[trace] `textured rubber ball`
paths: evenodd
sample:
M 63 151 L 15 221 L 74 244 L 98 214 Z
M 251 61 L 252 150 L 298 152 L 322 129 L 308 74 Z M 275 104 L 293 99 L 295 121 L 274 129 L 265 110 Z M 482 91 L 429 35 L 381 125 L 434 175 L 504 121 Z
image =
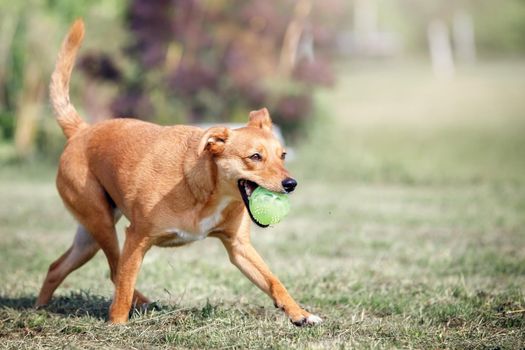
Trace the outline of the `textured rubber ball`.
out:
M 262 225 L 271 225 L 279 222 L 287 215 L 290 210 L 289 196 L 287 194 L 274 192 L 268 190 L 259 186 L 253 192 L 249 198 L 249 207 L 253 217 Z

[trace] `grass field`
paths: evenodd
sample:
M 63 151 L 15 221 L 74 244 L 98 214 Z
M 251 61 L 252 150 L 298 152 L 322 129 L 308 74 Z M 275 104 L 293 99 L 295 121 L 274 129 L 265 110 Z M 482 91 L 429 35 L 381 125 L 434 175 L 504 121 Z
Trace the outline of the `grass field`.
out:
M 525 63 L 509 62 L 460 69 L 454 82 L 436 82 L 423 64 L 364 64 L 343 66 L 339 86 L 319 94 L 320 118 L 313 122 L 308 140 L 298 147 L 298 158 L 290 165 L 300 181 L 290 216 L 282 223 L 267 230 L 253 229 L 254 244 L 297 301 L 326 320 L 321 326 L 296 329 L 270 301 L 232 266 L 219 242 L 211 239 L 178 249 L 152 249 L 146 256 L 137 287 L 157 303 L 149 312 L 135 312 L 127 326 L 109 326 L 106 322 L 112 289 L 105 260 L 101 253 L 62 283 L 52 303 L 46 309 L 35 311 L 32 305 L 49 264 L 71 244 L 74 222 L 62 205 L 53 184 L 53 168 L 39 164 L 3 166 L 0 171 L 0 348 L 299 348 L 406 348 L 523 349 L 525 345 L 525 77 Z

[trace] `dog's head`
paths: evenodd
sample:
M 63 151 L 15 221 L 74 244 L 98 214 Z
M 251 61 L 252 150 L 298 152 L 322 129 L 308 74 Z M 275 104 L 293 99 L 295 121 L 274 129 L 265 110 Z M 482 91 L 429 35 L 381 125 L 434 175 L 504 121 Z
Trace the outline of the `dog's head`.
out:
M 292 192 L 295 188 L 297 183 L 285 168 L 284 164 L 286 152 L 281 144 L 272 132 L 272 122 L 267 109 L 265 108 L 250 113 L 248 124 L 244 127 L 232 130 L 224 127 L 214 127 L 207 130 L 202 138 L 200 146 L 201 152 L 210 152 L 217 166 L 220 185 L 231 189 L 241 197 L 245 204 L 252 219 L 257 225 L 264 227 L 253 218 L 248 206 L 249 197 L 257 187 L 261 186 L 271 191 L 286 193 Z

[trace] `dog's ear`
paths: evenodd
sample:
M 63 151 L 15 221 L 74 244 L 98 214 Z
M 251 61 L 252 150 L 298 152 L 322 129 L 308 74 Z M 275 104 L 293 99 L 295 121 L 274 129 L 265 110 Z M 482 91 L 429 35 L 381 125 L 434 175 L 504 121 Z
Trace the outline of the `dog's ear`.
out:
M 272 126 L 272 121 L 268 112 L 267 108 L 262 108 L 262 109 L 250 112 L 249 117 L 250 119 L 247 125 L 251 127 L 261 128 L 262 129 L 271 130 Z
M 198 149 L 198 155 L 200 156 L 203 152 L 207 151 L 214 155 L 217 155 L 223 152 L 225 148 L 225 144 L 228 139 L 230 135 L 230 130 L 225 127 L 212 127 L 205 132 L 200 141 Z

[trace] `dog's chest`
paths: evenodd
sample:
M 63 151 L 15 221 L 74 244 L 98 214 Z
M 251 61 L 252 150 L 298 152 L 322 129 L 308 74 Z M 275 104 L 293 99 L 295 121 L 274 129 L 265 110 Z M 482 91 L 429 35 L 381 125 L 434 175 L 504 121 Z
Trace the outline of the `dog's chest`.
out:
M 231 202 L 231 199 L 223 199 L 212 214 L 200 220 L 192 232 L 183 230 L 176 227 L 171 227 L 166 230 L 166 233 L 170 234 L 171 238 L 161 244 L 166 246 L 175 245 L 182 245 L 205 239 L 209 233 L 216 229 L 218 224 L 222 221 L 223 217 L 222 213 Z

